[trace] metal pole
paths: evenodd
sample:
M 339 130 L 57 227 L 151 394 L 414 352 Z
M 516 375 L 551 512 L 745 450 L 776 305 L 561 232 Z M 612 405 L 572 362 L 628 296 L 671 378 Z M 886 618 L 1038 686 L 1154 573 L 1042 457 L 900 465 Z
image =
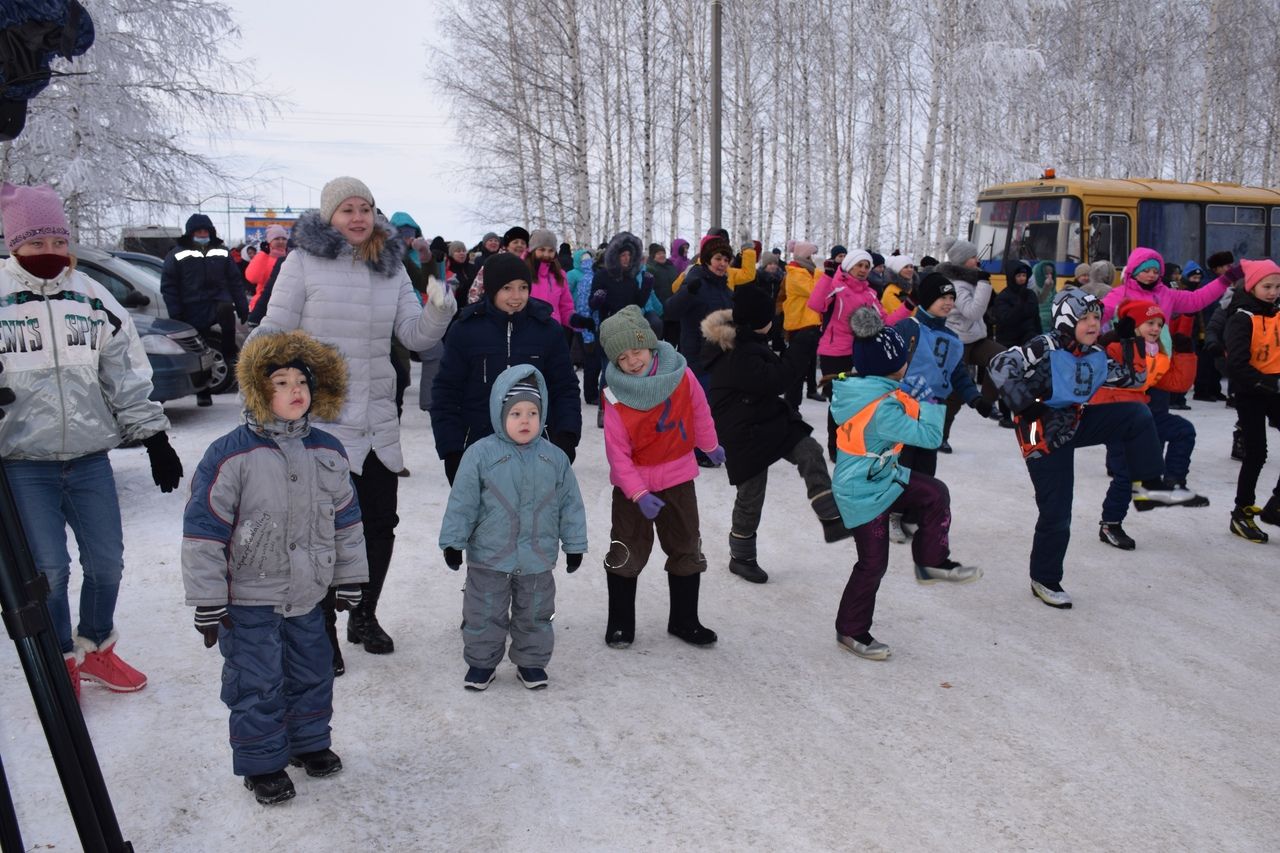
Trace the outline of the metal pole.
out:
M 722 58 L 721 53 L 723 0 L 711 0 L 712 19 L 711 38 L 711 100 L 710 133 L 711 162 L 710 167 L 710 190 L 711 200 L 710 215 L 712 228 L 722 227 L 722 191 L 721 180 L 722 158 Z

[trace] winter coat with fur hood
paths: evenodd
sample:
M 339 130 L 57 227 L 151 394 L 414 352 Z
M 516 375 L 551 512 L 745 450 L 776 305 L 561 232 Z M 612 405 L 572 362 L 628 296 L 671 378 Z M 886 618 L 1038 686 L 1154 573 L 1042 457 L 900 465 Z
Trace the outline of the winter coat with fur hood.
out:
M 492 434 L 471 446 L 462 458 L 448 498 L 438 542 L 441 549 L 465 550 L 468 567 L 513 574 L 534 574 L 553 570 L 561 542 L 565 553 L 585 553 L 588 546 L 585 510 L 576 478 L 563 451 L 541 436 L 521 446 L 507 436 L 502 416 L 503 401 L 513 384 L 534 376 L 542 399 L 547 400 L 547 387 L 539 371 L 528 365 L 515 365 L 497 377 L 488 398 Z
M 255 335 L 269 331 L 301 329 L 339 349 L 348 364 L 350 380 L 345 406 L 334 420 L 318 419 L 318 424 L 337 437 L 345 446 L 353 472 L 360 475 L 366 455 L 372 450 L 385 467 L 394 472 L 404 469 L 395 399 L 395 376 L 390 357 L 392 335 L 411 351 L 426 351 L 440 341 L 456 310 L 453 296 L 445 292 L 445 307 L 437 309 L 429 299 L 420 302 L 402 262 L 404 246 L 381 216 L 376 225 L 388 237 L 380 255 L 372 261 L 359 261 L 345 237 L 313 211 L 301 216 L 291 232 L 297 248 L 280 263 L 267 311 Z
M 244 282 L 240 269 L 216 231 L 209 217 L 203 214 L 193 214 L 187 221 L 184 234 L 165 258 L 161 276 L 161 291 L 170 317 L 187 323 L 203 331 L 217 322 L 218 303 L 232 302 L 236 314 L 242 319 L 248 317 L 248 304 L 244 289 Z M 193 231 L 208 230 L 211 236 L 208 243 L 203 246 L 194 242 Z
M 979 268 L 966 267 L 946 262 L 937 265 L 936 271 L 947 277 L 956 288 L 956 302 L 954 310 L 947 318 L 947 325 L 954 331 L 965 345 L 987 338 L 987 328 L 984 317 L 992 296 L 992 288 L 985 271 Z
M 15 401 L 5 407 L 0 423 L 0 455 L 6 460 L 65 461 L 116 447 L 123 440 L 141 440 L 169 429 L 169 422 L 160 404 L 149 400 L 152 389 L 150 365 L 130 316 L 104 286 L 83 273 L 67 268 L 51 280 L 36 278 L 11 257 L 0 261 L 0 384 L 13 390 Z
M 368 569 L 361 515 L 343 445 L 332 435 L 311 427 L 310 418 L 331 421 L 340 415 L 347 378 L 346 365 L 337 350 L 297 331 L 259 335 L 245 345 L 236 369 L 245 401 L 245 423 L 218 439 L 207 450 L 192 479 L 192 490 L 183 515 L 182 571 L 188 606 L 244 605 L 269 606 L 286 617 L 308 614 L 332 586 L 367 581 Z M 297 358 L 310 368 L 313 378 L 312 406 L 308 415 L 296 421 L 281 421 L 270 411 L 273 388 L 267 369 Z
M 708 342 L 704 354 L 704 365 L 710 376 L 707 394 L 717 433 L 726 454 L 726 469 L 730 485 L 738 485 L 760 473 L 791 451 L 812 429 L 780 395 L 796 384 L 806 368 L 816 330 L 808 333 L 808 340 L 796 338 L 781 358 L 771 349 L 767 338 L 733 323 L 731 310 L 719 310 L 707 316 L 702 323 L 702 333 Z
M 620 232 L 611 239 L 606 249 L 603 261 L 594 271 L 593 291 L 604 290 L 607 295 L 603 306 L 599 308 L 600 321 L 604 320 L 628 305 L 634 304 L 644 310 L 650 310 L 646 306 L 654 291 L 652 277 L 644 268 L 645 255 L 639 238 L 627 232 Z M 630 262 L 625 269 L 621 266 L 620 257 L 623 251 L 630 251 Z

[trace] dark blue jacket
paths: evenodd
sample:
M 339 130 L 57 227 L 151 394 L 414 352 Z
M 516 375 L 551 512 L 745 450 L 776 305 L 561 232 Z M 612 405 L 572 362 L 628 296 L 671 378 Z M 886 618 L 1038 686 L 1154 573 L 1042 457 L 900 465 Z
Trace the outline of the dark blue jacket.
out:
M 444 351 L 432 389 L 431 418 L 436 450 L 441 460 L 451 453 L 459 453 L 493 431 L 489 402 L 490 389 L 503 370 L 515 364 L 531 364 L 541 372 L 547 384 L 549 400 L 542 410 L 548 436 L 554 440 L 558 432 L 581 436 L 582 422 L 578 380 L 574 372 L 563 328 L 553 320 L 550 305 L 531 298 L 524 309 L 511 316 L 501 311 L 487 298 L 466 307 L 451 325 L 444 339 Z
M 161 276 L 161 289 L 170 317 L 187 323 L 202 331 L 215 324 L 218 304 L 231 302 L 242 321 L 248 319 L 248 304 L 241 272 L 222 241 L 217 236 L 210 219 L 202 214 L 194 214 L 187 221 L 185 233 L 166 257 Z M 207 229 L 212 237 L 206 245 L 200 246 L 192 240 L 193 231 Z
M 679 348 L 693 371 L 700 376 L 704 373 L 703 359 L 705 342 L 701 327 L 702 320 L 714 311 L 733 307 L 733 294 L 728 285 L 728 277 L 715 277 L 701 263 L 688 267 L 683 285 L 667 302 L 663 318 L 680 324 Z

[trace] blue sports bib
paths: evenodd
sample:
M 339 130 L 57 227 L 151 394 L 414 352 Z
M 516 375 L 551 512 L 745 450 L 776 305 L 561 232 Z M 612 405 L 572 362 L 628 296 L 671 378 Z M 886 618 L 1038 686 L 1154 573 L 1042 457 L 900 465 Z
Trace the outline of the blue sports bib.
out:
M 952 392 L 951 377 L 963 355 L 963 345 L 957 336 L 916 323 L 919 327 L 919 335 L 905 379 L 920 377 L 929 383 L 931 398 L 946 399 Z
M 1082 357 L 1078 357 L 1065 350 L 1058 349 L 1051 352 L 1049 357 L 1053 383 L 1052 397 L 1045 401 L 1046 405 L 1056 408 L 1064 408 L 1072 404 L 1085 404 L 1103 384 L 1107 375 L 1107 357 L 1105 352 L 1096 350 Z

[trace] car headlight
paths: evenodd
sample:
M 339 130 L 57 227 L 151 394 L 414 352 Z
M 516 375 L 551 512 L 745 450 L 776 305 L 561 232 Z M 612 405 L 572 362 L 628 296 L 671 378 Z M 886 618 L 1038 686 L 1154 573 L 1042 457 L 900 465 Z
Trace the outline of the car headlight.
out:
M 180 355 L 186 352 L 181 345 L 164 335 L 153 334 L 141 336 L 141 340 L 144 351 L 149 354 Z

